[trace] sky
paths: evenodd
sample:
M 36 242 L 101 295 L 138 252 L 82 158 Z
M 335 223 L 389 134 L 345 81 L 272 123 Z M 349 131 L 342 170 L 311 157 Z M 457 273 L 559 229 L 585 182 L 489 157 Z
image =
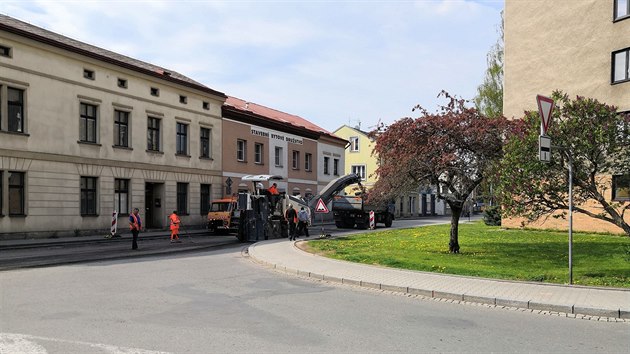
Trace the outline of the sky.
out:
M 331 132 L 345 124 L 369 131 L 379 123 L 390 124 L 400 118 L 418 116 L 411 110 L 417 104 L 433 112 L 445 101 L 436 97 L 441 90 L 471 100 L 485 75 L 487 54 L 497 39 L 503 0 L 335 1 L 294 1 L 154 0 L 150 1 L 128 0 L 41 0 L 0 0 L 1 13 L 77 40 L 179 72 L 211 88 L 242 99 L 302 117 Z

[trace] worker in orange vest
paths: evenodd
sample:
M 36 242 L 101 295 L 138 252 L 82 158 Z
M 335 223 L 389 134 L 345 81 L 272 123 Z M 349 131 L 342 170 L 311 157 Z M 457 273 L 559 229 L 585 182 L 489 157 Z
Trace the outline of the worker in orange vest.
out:
M 172 242 L 180 242 L 179 239 L 178 235 L 179 231 L 180 223 L 181 222 L 179 216 L 177 215 L 177 211 L 173 211 L 173 213 L 169 216 L 171 233 L 170 240 Z
M 274 183 L 268 188 L 268 190 L 271 195 L 279 195 L 279 193 L 277 189 L 277 185 L 278 184 Z
M 130 229 L 132 233 L 132 249 L 137 251 L 138 247 L 137 241 L 138 239 L 138 235 L 142 227 L 142 224 L 140 216 L 138 214 L 139 210 L 138 208 L 134 208 L 132 214 L 130 214 L 129 221 Z
M 273 183 L 267 190 L 270 195 L 269 197 L 270 201 L 271 213 L 275 211 L 278 198 L 279 194 L 276 183 Z

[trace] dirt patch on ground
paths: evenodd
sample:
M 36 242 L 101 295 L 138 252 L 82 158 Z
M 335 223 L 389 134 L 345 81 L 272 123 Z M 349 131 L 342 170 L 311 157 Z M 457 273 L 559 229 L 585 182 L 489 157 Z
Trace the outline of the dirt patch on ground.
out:
M 296 247 L 303 251 L 313 254 L 323 256 L 327 256 L 328 252 L 326 252 L 319 250 L 315 249 L 311 246 L 309 241 L 297 241 L 295 244 Z

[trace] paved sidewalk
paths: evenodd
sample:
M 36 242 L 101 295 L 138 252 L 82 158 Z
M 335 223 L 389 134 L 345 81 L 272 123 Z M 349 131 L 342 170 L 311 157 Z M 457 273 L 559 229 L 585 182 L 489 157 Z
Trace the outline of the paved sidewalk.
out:
M 460 276 L 446 275 L 365 265 L 326 258 L 302 251 L 295 245 L 302 241 L 291 242 L 284 239 L 259 242 L 249 247 L 249 254 L 256 261 L 266 266 L 292 274 L 323 280 L 372 288 L 408 293 L 430 297 L 441 298 L 503 306 L 550 311 L 573 314 L 626 319 L 630 319 L 630 290 L 561 285 L 497 280 Z

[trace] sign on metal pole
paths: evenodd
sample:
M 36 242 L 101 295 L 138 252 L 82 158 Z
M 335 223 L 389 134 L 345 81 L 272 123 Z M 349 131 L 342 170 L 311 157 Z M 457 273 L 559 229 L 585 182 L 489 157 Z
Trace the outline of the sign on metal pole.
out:
M 328 213 L 329 211 L 326 205 L 321 198 L 320 198 L 317 203 L 315 208 L 315 212 L 318 213 Z
M 549 163 L 551 160 L 551 141 L 550 137 L 541 135 L 540 137 L 539 135 L 539 159 L 542 163 L 543 162 Z
M 552 112 L 555 105 L 553 99 L 541 95 L 537 95 L 536 99 L 538 107 L 539 114 L 541 118 L 541 135 L 546 135 L 549 125 L 551 118 Z

